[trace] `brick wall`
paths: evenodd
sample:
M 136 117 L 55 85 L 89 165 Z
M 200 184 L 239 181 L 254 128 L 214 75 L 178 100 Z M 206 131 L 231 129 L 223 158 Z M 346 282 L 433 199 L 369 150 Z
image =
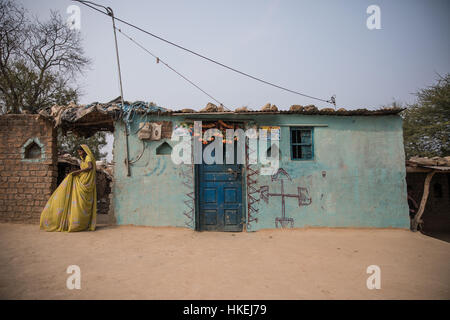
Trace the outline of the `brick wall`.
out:
M 56 132 L 51 123 L 43 119 L 39 119 L 37 115 L 19 114 L 21 115 L 0 115 L 0 222 L 16 222 L 39 223 L 40 215 L 49 197 L 56 187 L 57 175 L 57 153 Z M 34 157 L 26 160 L 24 144 L 32 145 L 33 142 L 41 147 L 42 153 L 38 158 L 34 152 Z

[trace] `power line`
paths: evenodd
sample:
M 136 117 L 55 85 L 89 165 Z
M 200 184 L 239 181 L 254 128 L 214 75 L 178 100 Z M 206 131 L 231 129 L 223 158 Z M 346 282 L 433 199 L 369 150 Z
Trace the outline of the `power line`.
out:
M 212 99 L 218 103 L 218 104 L 231 111 L 230 109 L 229 109 L 222 103 L 202 89 L 197 85 L 179 72 L 170 66 L 165 62 L 161 59 L 155 55 L 132 38 L 126 34 L 119 28 L 113 26 L 114 29 L 118 31 L 127 38 L 138 46 L 156 59 L 157 63 L 161 62 L 167 67 L 195 87 Z M 111 8 L 88 1 L 81 1 L 73 0 L 79 2 L 86 5 L 91 8 L 100 12 L 103 13 L 102 11 L 90 6 L 90 5 L 85 4 L 87 3 L 100 7 L 104 8 L 109 16 L 110 16 L 114 19 L 115 18 L 113 14 L 112 15 L 112 10 Z
M 121 19 L 114 16 L 113 18 L 123 23 L 140 31 L 160 40 L 178 48 L 223 67 L 232 71 L 240 74 L 260 82 L 277 88 L 288 92 L 312 99 L 328 103 L 336 106 L 335 101 L 335 95 L 328 100 L 323 99 L 312 96 L 298 92 L 270 82 L 251 75 L 247 73 L 243 72 L 219 62 L 211 58 L 209 58 L 201 54 L 182 46 L 170 41 L 150 32 L 139 27 L 133 24 Z M 73 0 L 89 7 L 103 14 L 108 15 L 108 13 L 101 10 L 90 5 L 91 4 L 96 6 L 105 8 L 105 10 L 109 10 L 103 6 L 89 1 L 77 0 Z
M 225 108 L 231 111 L 230 109 L 229 109 L 222 103 L 202 89 L 197 85 L 172 67 L 167 64 L 167 63 L 157 56 L 144 47 L 142 45 L 126 34 L 119 28 L 115 29 L 120 32 L 120 33 L 138 46 L 149 54 L 156 59 L 157 63 L 161 62 L 162 63 L 168 68 L 174 72 L 199 90 L 212 99 Z

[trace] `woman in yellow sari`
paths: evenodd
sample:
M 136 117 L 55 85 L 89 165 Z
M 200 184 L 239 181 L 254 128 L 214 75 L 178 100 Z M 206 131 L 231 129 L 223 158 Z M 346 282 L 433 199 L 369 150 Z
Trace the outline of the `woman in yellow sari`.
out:
M 51 196 L 41 214 L 40 223 L 40 229 L 48 231 L 65 231 L 70 232 L 87 230 L 94 231 L 96 224 L 97 203 L 96 184 L 96 163 L 93 155 L 87 145 L 83 144 L 78 150 L 81 159 L 80 170 L 69 173 Z

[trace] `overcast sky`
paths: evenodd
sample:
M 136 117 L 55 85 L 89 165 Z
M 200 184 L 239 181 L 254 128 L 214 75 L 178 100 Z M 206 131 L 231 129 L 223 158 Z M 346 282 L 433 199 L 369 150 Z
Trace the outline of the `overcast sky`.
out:
M 294 90 L 325 99 L 336 93 L 337 107 L 354 108 L 378 108 L 395 100 L 405 103 L 411 103 L 417 90 L 435 82 L 438 74 L 450 73 L 450 0 L 399 0 L 393 1 L 339 0 L 269 1 L 258 0 L 122 1 L 95 0 L 100 4 L 112 7 L 116 16 L 172 41 L 237 69 Z M 256 110 L 269 101 L 282 109 L 288 109 L 291 104 L 314 104 L 320 108 L 329 106 L 325 103 L 312 100 L 273 88 L 222 68 L 119 23 L 118 26 L 163 60 L 195 82 L 202 88 L 230 108 L 245 106 Z M 67 7 L 76 3 L 81 9 L 81 31 L 87 55 L 93 62 L 89 70 L 77 79 L 83 90 L 82 103 L 109 101 L 120 94 L 119 89 L 111 19 L 80 4 L 67 0 L 19 0 L 29 12 L 45 19 L 51 10 L 56 10 L 68 18 Z M 123 36 L 118 34 L 125 100 L 151 101 L 171 109 L 189 108 L 200 109 L 212 100 L 165 67 Z M 376 4 L 381 9 L 381 29 L 369 30 L 366 25 L 367 7 Z

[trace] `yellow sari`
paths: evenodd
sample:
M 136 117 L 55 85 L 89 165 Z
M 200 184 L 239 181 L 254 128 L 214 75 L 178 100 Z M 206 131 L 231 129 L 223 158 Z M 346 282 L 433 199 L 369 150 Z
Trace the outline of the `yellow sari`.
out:
M 96 184 L 96 163 L 93 155 L 87 145 L 80 145 L 87 154 L 80 164 L 81 169 L 87 168 L 90 161 L 93 166 L 92 170 L 75 175 L 70 172 L 51 196 L 41 214 L 40 223 L 40 229 L 48 231 L 65 231 L 70 232 L 87 230 L 94 231 L 96 226 L 97 201 Z

